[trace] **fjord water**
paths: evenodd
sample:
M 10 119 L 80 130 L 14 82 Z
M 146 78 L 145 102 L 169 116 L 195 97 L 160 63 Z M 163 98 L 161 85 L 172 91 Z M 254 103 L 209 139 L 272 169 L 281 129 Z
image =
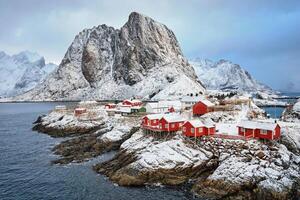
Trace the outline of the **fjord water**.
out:
M 0 106 L 0 200 L 17 199 L 94 199 L 108 200 L 113 199 L 115 200 L 124 199 L 128 200 L 133 199 L 176 199 L 194 199 L 194 197 L 187 192 L 173 188 L 159 187 L 151 187 L 129 188 L 115 186 L 102 175 L 98 175 L 92 170 L 91 166 L 96 162 L 110 158 L 114 153 L 104 155 L 92 161 L 81 164 L 73 164 L 64 166 L 60 165 L 52 165 L 51 161 L 56 157 L 52 154 L 51 149 L 55 144 L 59 143 L 62 139 L 55 139 L 43 134 L 31 131 L 33 121 L 35 121 L 38 115 L 48 113 L 57 103 L 2 103 Z

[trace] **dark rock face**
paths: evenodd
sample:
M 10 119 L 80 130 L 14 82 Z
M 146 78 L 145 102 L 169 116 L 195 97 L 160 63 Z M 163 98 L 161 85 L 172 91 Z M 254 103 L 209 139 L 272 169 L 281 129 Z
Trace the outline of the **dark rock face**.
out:
M 131 13 L 127 22 L 121 29 L 115 29 L 106 25 L 102 25 L 89 29 L 85 29 L 76 36 L 73 42 L 67 51 L 57 71 L 42 84 L 34 90 L 19 98 L 60 99 L 79 99 L 83 97 L 96 98 L 125 98 L 135 95 L 146 97 L 159 89 L 164 90 L 169 84 L 173 84 L 163 77 L 171 72 L 174 80 L 179 80 L 182 76 L 192 82 L 193 87 L 183 86 L 195 92 L 203 91 L 204 89 L 200 82 L 198 81 L 193 68 L 184 57 L 174 33 L 164 25 L 157 22 L 150 18 L 138 13 Z M 147 90 L 142 90 L 147 85 L 152 86 Z
M 67 164 L 73 162 L 79 163 L 100 155 L 104 153 L 109 151 L 118 150 L 121 144 L 126 140 L 131 137 L 132 134 L 136 132 L 139 128 L 133 127 L 129 133 L 124 136 L 121 140 L 115 141 L 109 141 L 103 140 L 98 137 L 109 131 L 113 129 L 111 128 L 102 129 L 87 135 L 82 136 L 71 139 L 64 141 L 58 145 L 53 148 L 54 153 L 62 157 L 54 161 L 51 163 L 58 164 Z

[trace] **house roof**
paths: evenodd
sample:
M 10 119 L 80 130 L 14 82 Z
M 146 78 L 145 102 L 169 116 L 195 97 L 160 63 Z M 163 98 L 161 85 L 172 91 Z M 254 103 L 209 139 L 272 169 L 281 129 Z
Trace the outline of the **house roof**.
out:
M 165 115 L 163 114 L 151 114 L 144 116 L 151 120 L 154 119 L 160 119 Z
M 169 122 L 181 122 L 186 120 L 184 119 L 180 116 L 180 115 L 172 113 L 168 114 L 163 115 L 162 119 L 163 117 L 167 122 L 171 123 Z
M 202 99 L 198 102 L 201 102 L 207 106 L 210 107 L 210 106 L 214 106 L 214 104 L 208 100 L 206 99 Z
M 127 99 L 123 100 L 123 102 L 127 101 L 131 103 L 141 103 L 141 101 L 136 99 L 130 100 L 131 99 Z
M 198 119 L 196 120 L 192 120 L 185 122 L 188 123 L 188 122 L 194 127 L 205 127 L 209 128 L 214 127 L 214 122 L 210 119 Z
M 279 124 L 275 123 L 262 122 L 254 121 L 250 121 L 246 120 L 248 121 L 241 121 L 237 126 L 239 127 L 251 129 L 256 129 L 271 130 L 273 131 L 276 127 Z
M 106 103 L 108 104 L 104 104 L 107 105 L 117 105 L 114 103 Z
M 146 104 L 152 108 L 152 109 L 159 108 L 167 108 L 174 107 L 176 109 L 180 109 L 181 107 L 181 102 L 179 101 L 161 101 L 157 102 L 150 102 Z

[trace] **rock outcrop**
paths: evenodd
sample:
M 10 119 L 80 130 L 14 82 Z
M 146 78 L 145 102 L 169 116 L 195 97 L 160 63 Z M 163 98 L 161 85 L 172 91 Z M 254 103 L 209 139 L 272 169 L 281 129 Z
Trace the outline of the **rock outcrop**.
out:
M 107 128 L 107 125 L 103 119 L 104 118 L 100 118 L 95 120 L 82 120 L 74 116 L 73 112 L 69 113 L 54 111 L 53 111 L 47 115 L 38 117 L 37 121 L 34 122 L 33 130 L 48 134 L 49 135 L 53 137 L 64 137 L 68 136 L 88 134 L 100 129 Z
M 139 96 L 145 99 L 154 98 L 153 99 L 178 97 L 188 93 L 196 93 L 203 92 L 204 88 L 199 80 L 198 80 L 193 68 L 184 57 L 174 33 L 164 25 L 157 22 L 150 18 L 138 13 L 133 12 L 124 26 L 119 29 L 103 25 L 84 30 L 77 35 L 69 48 L 56 72 L 51 75 L 45 82 L 28 93 L 17 98 L 18 99 L 58 100 L 73 99 L 111 99 L 126 98 L 134 96 Z
M 259 141 L 226 140 L 208 137 L 201 138 L 197 145 L 190 141 L 178 136 L 167 139 L 156 139 L 151 136 L 138 132 L 122 144 L 120 151 L 112 160 L 101 163 L 94 166 L 95 171 L 107 175 L 110 179 L 118 184 L 125 186 L 138 186 L 148 184 L 162 183 L 168 185 L 178 185 L 189 182 L 194 184 L 192 190 L 201 197 L 213 199 L 295 199 L 299 193 L 300 167 L 300 157 L 289 151 L 284 145 L 271 142 L 265 144 Z

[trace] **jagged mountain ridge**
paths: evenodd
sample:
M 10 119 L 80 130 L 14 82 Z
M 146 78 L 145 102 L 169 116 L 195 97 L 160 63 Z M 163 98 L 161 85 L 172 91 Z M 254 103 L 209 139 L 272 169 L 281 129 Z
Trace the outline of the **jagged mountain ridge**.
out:
M 132 12 L 124 26 L 119 29 L 103 25 L 84 30 L 77 35 L 67 51 L 61 63 L 55 73 L 48 77 L 43 84 L 39 85 L 33 90 L 17 98 L 20 99 L 55 100 L 90 99 L 114 99 L 125 98 L 136 96 L 146 99 L 150 98 L 155 99 L 180 96 L 189 93 L 203 92 L 205 90 L 200 81 L 198 80 L 193 68 L 187 61 L 183 55 L 174 33 L 165 26 L 144 15 L 134 12 Z
M 33 88 L 38 84 L 41 83 L 44 78 L 52 71 L 53 71 L 56 65 L 51 63 L 46 64 L 44 57 L 32 52 L 28 51 L 23 51 L 17 54 L 11 56 L 7 54 L 3 51 L 0 51 L 0 97 L 7 97 L 16 95 L 21 94 L 28 91 Z
M 194 59 L 189 61 L 194 68 L 199 78 L 203 83 L 207 89 L 228 91 L 232 91 L 255 92 L 262 92 L 273 93 L 274 91 L 269 87 L 259 82 L 252 77 L 249 72 L 244 69 L 239 65 L 231 62 L 227 60 L 222 59 L 216 62 L 206 59 Z

